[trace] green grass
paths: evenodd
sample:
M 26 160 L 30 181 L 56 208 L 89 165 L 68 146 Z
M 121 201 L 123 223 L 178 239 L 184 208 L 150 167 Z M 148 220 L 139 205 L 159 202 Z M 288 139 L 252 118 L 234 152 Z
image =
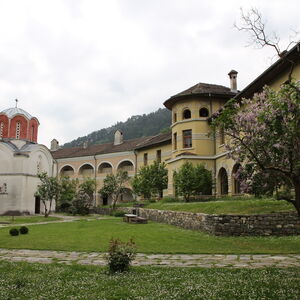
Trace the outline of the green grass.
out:
M 183 202 L 168 202 L 160 201 L 153 203 L 147 203 L 144 208 L 149 208 L 163 210 L 183 211 L 196 213 L 215 214 L 265 214 L 278 212 L 295 211 L 293 205 L 285 201 L 281 201 L 270 199 L 235 199 L 233 201 L 231 197 L 231 200 L 223 200 L 204 202 L 191 202 L 187 203 Z
M 93 266 L 67 266 L 51 264 L 50 265 L 6 262 L 0 260 L 0 299 L 94 299 L 199 299 L 292 299 L 300 299 L 300 268 L 276 269 L 235 269 L 213 268 L 209 269 L 193 268 L 141 267 L 133 267 L 130 272 L 122 274 L 108 275 L 106 269 Z
M 8 222 L 12 224 L 34 223 L 43 222 L 47 222 L 61 220 L 61 218 L 57 217 L 52 217 L 50 216 L 46 218 L 43 216 L 16 216 L 12 218 L 11 216 L 0 216 L 0 222 Z
M 0 234 L 1 248 L 34 249 L 75 251 L 91 251 L 107 252 L 109 240 L 113 237 L 118 238 L 124 241 L 133 238 L 137 245 L 138 252 L 147 253 L 229 253 L 237 254 L 246 253 L 266 253 L 275 254 L 300 253 L 300 236 L 274 237 L 217 237 L 200 232 L 182 229 L 174 226 L 159 223 L 151 222 L 147 224 L 132 224 L 124 223 L 121 218 L 112 218 L 108 219 L 87 221 L 87 219 L 69 223 L 56 223 L 40 225 L 34 225 L 28 226 L 29 230 L 29 235 L 21 235 L 14 237 L 10 236 L 8 227 L 0 229 Z

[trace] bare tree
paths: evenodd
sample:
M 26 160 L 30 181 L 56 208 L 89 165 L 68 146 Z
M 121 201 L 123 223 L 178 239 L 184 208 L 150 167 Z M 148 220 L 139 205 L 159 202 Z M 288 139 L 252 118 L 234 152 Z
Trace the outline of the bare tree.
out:
M 261 48 L 268 46 L 273 48 L 278 56 L 284 59 L 289 62 L 291 66 L 289 74 L 289 82 L 291 79 L 291 75 L 293 71 L 294 66 L 294 62 L 286 57 L 287 52 L 293 44 L 296 44 L 299 37 L 299 32 L 292 30 L 292 34 L 290 34 L 288 44 L 283 51 L 280 47 L 280 39 L 276 32 L 269 33 L 266 29 L 266 21 L 262 19 L 262 15 L 257 8 L 252 8 L 246 12 L 241 8 L 241 24 L 234 23 L 234 27 L 238 30 L 248 33 L 250 37 L 249 42 L 247 46 L 253 45 Z

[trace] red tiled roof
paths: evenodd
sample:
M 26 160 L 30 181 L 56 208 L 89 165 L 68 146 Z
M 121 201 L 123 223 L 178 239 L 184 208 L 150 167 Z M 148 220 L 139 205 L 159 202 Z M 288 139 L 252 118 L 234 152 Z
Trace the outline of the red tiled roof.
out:
M 161 144 L 170 143 L 171 143 L 171 140 L 172 136 L 171 132 L 169 132 L 167 133 L 161 134 L 154 136 L 149 137 L 144 141 L 137 145 L 135 149 L 140 149 L 157 145 Z
M 129 140 L 125 140 L 122 144 L 116 145 L 112 143 L 101 144 L 97 145 L 91 145 L 84 149 L 83 146 L 78 147 L 66 148 L 62 148 L 56 151 L 51 152 L 54 159 L 66 158 L 86 156 L 94 156 L 92 155 L 111 153 L 127 151 L 131 151 L 135 149 L 137 145 L 149 139 L 149 137 L 144 137 L 142 138 L 133 139 Z

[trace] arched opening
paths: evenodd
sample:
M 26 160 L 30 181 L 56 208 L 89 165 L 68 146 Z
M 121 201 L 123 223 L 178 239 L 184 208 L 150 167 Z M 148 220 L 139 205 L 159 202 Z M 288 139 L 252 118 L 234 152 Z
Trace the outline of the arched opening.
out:
M 232 171 L 232 188 L 233 194 L 241 194 L 241 193 L 240 180 L 239 182 L 237 175 L 238 177 L 238 172 L 240 171 L 241 165 L 239 164 L 235 164 Z
M 120 197 L 119 201 L 122 202 L 130 202 L 134 200 L 133 197 L 133 195 L 131 189 L 127 188 L 126 187 L 123 191 L 123 192 L 120 196 Z
M 118 170 L 129 171 L 127 172 L 132 171 L 133 171 L 134 167 L 131 161 L 124 161 L 120 163 L 118 167 Z
M 84 165 L 80 167 L 79 172 L 79 174 L 85 177 L 89 177 L 93 176 L 94 170 L 94 168 L 89 164 L 84 164 Z
M 228 193 L 228 178 L 227 171 L 222 167 L 219 172 L 219 176 L 218 177 L 219 181 L 220 193 L 222 195 L 227 195 Z
M 71 166 L 67 165 L 68 166 L 64 166 L 61 170 L 60 172 L 60 176 L 70 176 L 74 175 L 74 170 Z
M 191 117 L 191 111 L 189 109 L 185 109 L 183 112 L 183 119 L 190 119 Z
M 205 107 L 204 107 L 200 109 L 199 112 L 199 116 L 202 117 L 208 117 L 209 115 L 209 110 Z
M 98 169 L 98 173 L 104 174 L 108 174 L 112 173 L 112 167 L 109 163 L 103 162 L 105 163 L 101 163 Z

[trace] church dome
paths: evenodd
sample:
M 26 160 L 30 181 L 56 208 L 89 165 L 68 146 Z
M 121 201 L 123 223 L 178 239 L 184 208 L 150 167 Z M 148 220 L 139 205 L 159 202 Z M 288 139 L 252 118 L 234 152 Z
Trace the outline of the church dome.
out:
M 38 119 L 34 117 L 24 110 L 20 108 L 16 107 L 6 109 L 0 112 L 0 140 L 6 139 L 21 140 L 37 143 L 38 129 L 39 123 Z
M 1 112 L 0 113 L 0 114 L 4 114 L 10 119 L 17 115 L 23 115 L 29 120 L 31 120 L 33 118 L 29 113 L 22 109 L 17 107 L 12 107 L 14 108 L 9 108 L 4 110 Z

